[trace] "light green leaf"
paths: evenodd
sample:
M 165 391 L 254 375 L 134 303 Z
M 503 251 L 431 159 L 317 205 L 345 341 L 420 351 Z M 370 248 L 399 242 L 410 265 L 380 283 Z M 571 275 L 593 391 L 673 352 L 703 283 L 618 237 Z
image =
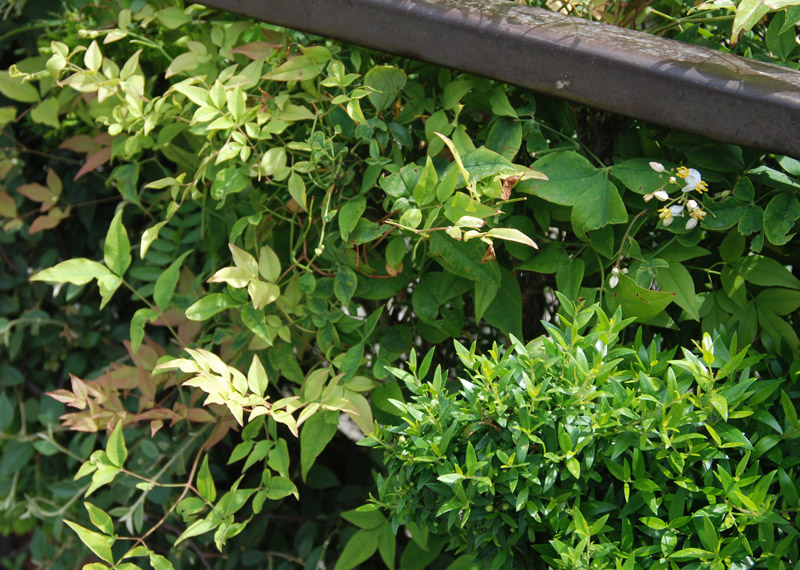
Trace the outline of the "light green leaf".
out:
M 539 249 L 534 241 L 528 236 L 519 230 L 511 228 L 494 228 L 485 233 L 489 237 L 497 238 L 523 244 L 531 247 L 535 249 Z
M 38 90 L 29 82 L 23 82 L 21 77 L 11 77 L 8 71 L 0 71 L 0 93 L 9 99 L 24 103 L 35 103 L 40 99 Z
M 290 175 L 288 181 L 288 189 L 291 197 L 296 201 L 303 211 L 307 211 L 306 188 L 304 181 L 294 170 Z
M 136 354 L 144 338 L 144 328 L 146 323 L 155 321 L 158 317 L 158 313 L 147 307 L 142 307 L 135 312 L 131 319 L 130 326 L 130 333 L 131 349 L 134 354 Z
M 84 285 L 88 283 L 93 279 L 116 277 L 108 268 L 100 263 L 84 258 L 75 258 L 60 263 L 53 267 L 42 270 L 31 278 L 31 281 L 43 281 L 57 283 L 70 283 L 76 285 Z
M 193 251 L 189 250 L 180 255 L 163 273 L 161 273 L 155 283 L 153 297 L 156 304 L 161 311 L 165 311 L 172 297 L 179 278 L 180 270 L 181 265 L 186 257 Z
M 218 313 L 227 309 L 239 306 L 241 304 L 226 294 L 220 293 L 215 293 L 207 295 L 188 307 L 185 312 L 187 319 L 194 321 L 203 321 L 208 319 Z
M 95 532 L 85 528 L 68 520 L 63 521 L 74 531 L 77 533 L 81 541 L 96 555 L 104 561 L 110 564 L 114 564 L 113 553 L 112 555 L 111 546 L 114 542 L 114 539 Z
M 118 276 L 123 276 L 130 265 L 132 260 L 130 242 L 128 238 L 127 232 L 122 222 L 122 216 L 123 210 L 119 209 L 112 220 L 107 233 L 104 246 L 104 260 L 107 267 Z
M 89 502 L 84 502 L 84 505 L 89 515 L 91 522 L 104 534 L 109 535 L 113 535 L 113 522 L 110 516 L 105 512 Z
M 268 386 L 268 378 L 265 370 L 260 360 L 256 354 L 254 354 L 247 376 L 248 386 L 251 392 L 259 396 L 263 396 L 265 393 Z
M 310 79 L 320 74 L 324 69 L 331 56 L 330 52 L 327 48 L 320 46 L 313 46 L 315 47 L 302 48 L 303 55 L 295 56 L 289 59 L 277 68 L 270 71 L 263 78 L 275 81 L 300 81 Z
M 158 238 L 158 235 L 162 227 L 168 223 L 168 220 L 163 220 L 146 229 L 143 233 L 140 245 L 140 258 L 144 259 L 147 252 L 152 243 Z
M 217 493 L 213 478 L 212 478 L 208 464 L 208 455 L 205 455 L 197 476 L 197 490 L 201 497 L 212 503 L 216 500 Z
M 106 453 L 110 462 L 116 467 L 122 468 L 127 457 L 127 451 L 122 430 L 122 421 L 118 421 L 117 424 L 109 437 L 106 448 Z
M 413 191 L 414 198 L 419 205 L 423 206 L 433 201 L 436 197 L 436 191 L 439 180 L 434 166 L 430 156 L 426 156 L 426 164 Z
M 191 524 L 178 538 L 172 546 L 176 546 L 186 539 L 203 534 L 217 527 L 223 521 L 219 520 L 213 521 L 206 519 L 200 519 Z
M 98 71 L 102 65 L 103 57 L 96 39 L 90 45 L 86 52 L 84 54 L 84 63 L 87 68 L 92 71 Z
M 294 495 L 296 499 L 299 499 L 299 493 L 294 483 L 288 478 L 280 476 L 275 476 L 270 479 L 269 487 L 267 491 L 267 497 L 272 500 L 279 500 L 290 495 Z

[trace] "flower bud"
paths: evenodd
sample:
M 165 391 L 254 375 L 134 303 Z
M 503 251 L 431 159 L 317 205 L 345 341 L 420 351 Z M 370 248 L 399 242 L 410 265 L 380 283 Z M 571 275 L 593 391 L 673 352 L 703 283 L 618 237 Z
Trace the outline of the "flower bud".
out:
M 661 163 L 654 161 L 653 161 L 648 164 L 651 168 L 651 169 L 658 173 L 664 172 L 665 168 Z

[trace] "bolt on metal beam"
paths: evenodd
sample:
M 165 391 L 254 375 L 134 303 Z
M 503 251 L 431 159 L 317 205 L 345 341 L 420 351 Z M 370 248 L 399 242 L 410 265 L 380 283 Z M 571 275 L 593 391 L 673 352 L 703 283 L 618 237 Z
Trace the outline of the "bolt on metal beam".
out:
M 727 142 L 800 157 L 800 72 L 639 32 L 516 4 L 505 0 L 199 0 L 204 5 L 245 15 L 259 20 L 471 73 L 627 116 Z

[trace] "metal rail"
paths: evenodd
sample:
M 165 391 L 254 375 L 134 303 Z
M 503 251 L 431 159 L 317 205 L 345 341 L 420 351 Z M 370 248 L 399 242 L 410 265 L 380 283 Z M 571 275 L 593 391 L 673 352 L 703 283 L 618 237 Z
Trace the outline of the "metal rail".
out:
M 800 157 L 800 72 L 638 32 L 515 4 L 506 0 L 198 0 L 203 4 L 276 24 L 464 71 L 617 113 L 723 141 Z

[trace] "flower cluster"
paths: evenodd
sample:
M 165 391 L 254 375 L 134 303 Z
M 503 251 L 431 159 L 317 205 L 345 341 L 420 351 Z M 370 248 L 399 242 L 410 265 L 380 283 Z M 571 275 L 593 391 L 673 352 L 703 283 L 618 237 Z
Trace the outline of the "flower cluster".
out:
M 651 193 L 645 194 L 644 199 L 646 203 L 655 199 L 666 204 L 658 210 L 659 216 L 664 226 L 669 226 L 676 218 L 683 217 L 684 210 L 688 212 L 688 218 L 685 225 L 686 230 L 694 229 L 705 217 L 707 212 L 701 209 L 696 200 L 689 198 L 689 193 L 695 191 L 701 195 L 708 190 L 708 185 L 702 178 L 700 172 L 695 169 L 681 166 L 675 172 L 661 188 Z M 670 185 L 675 185 L 681 188 L 681 194 L 677 197 L 671 197 L 666 189 Z M 666 171 L 664 165 L 658 162 L 649 162 L 650 167 L 658 174 Z
M 624 274 L 628 274 L 628 268 L 622 268 L 621 270 L 618 264 L 612 268 L 611 272 L 611 276 L 609 279 L 609 287 L 612 289 L 618 285 L 619 281 L 619 277 L 620 273 Z

